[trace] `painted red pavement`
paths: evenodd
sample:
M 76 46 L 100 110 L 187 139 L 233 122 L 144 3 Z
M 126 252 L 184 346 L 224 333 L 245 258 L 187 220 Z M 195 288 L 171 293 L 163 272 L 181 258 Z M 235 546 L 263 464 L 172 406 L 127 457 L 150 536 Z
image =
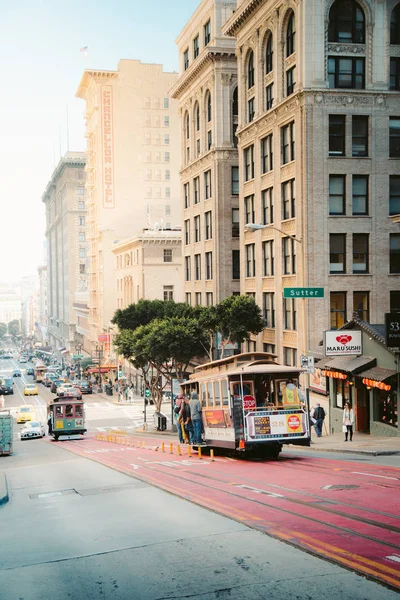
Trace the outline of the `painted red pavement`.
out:
M 132 445 L 97 441 L 93 438 L 63 442 L 61 447 L 147 482 L 322 557 L 400 590 L 400 469 L 363 464 L 359 462 L 314 458 L 308 456 L 282 457 L 277 461 L 257 462 L 218 457 L 212 462 L 208 455 L 199 460 L 196 453 L 188 457 L 187 448 L 182 446 L 182 456 L 178 456 L 176 443 L 171 454 L 167 443 L 163 454 L 159 440 L 150 437 L 128 440 Z

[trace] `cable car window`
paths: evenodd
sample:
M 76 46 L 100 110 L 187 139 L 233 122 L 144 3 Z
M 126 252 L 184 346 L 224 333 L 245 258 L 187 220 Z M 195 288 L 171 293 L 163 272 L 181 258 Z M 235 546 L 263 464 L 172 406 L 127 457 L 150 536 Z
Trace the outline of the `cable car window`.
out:
M 227 380 L 223 380 L 221 381 L 222 391 L 222 402 L 224 406 L 228 406 L 229 404 L 229 399 L 228 384 Z
M 59 417 L 57 418 L 63 417 L 63 406 L 61 406 L 57 405 L 55 408 L 55 412 L 56 418 Z
M 252 383 L 248 382 L 243 382 L 243 384 L 242 385 L 240 382 L 232 384 L 232 388 L 234 396 L 242 397 L 242 390 L 243 392 L 243 397 L 247 395 L 253 395 L 252 390 Z
M 217 380 L 214 384 L 215 403 L 215 406 L 221 406 L 221 399 L 220 386 L 220 382 L 218 381 Z
M 201 399 L 201 403 L 203 407 L 207 406 L 207 399 L 206 388 L 205 384 L 201 384 L 200 389 Z
M 75 417 L 83 417 L 83 405 L 77 404 L 79 405 L 75 405 Z
M 208 404 L 209 406 L 213 406 L 214 402 L 213 401 L 213 383 L 211 382 L 207 384 L 208 392 Z
M 73 415 L 73 405 L 66 405 L 65 408 L 65 416 L 68 417 L 72 417 Z

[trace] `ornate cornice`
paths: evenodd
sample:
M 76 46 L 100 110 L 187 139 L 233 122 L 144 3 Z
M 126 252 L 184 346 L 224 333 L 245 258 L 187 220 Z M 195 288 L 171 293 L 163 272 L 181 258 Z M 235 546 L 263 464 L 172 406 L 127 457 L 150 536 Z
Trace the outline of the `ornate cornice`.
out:
M 258 6 L 265 2 L 265 0 L 247 0 L 243 6 L 238 7 L 235 12 L 222 29 L 222 33 L 227 36 L 231 37 L 235 37 L 237 33 L 253 14 L 257 10 Z
M 176 84 L 171 88 L 171 97 L 178 100 L 181 95 L 200 74 L 206 67 L 208 65 L 222 58 L 227 59 L 236 59 L 235 49 L 228 49 L 212 47 L 207 47 L 203 56 L 200 56 L 182 75 Z

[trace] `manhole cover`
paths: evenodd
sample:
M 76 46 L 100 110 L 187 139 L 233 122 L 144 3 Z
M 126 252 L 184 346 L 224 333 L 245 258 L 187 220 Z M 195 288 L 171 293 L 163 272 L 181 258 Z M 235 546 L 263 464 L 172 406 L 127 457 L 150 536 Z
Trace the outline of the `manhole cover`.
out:
M 321 489 L 326 490 L 330 490 L 337 491 L 341 490 L 356 489 L 360 487 L 357 485 L 345 485 L 347 484 L 342 485 L 338 484 L 340 485 L 327 485 L 322 487 Z

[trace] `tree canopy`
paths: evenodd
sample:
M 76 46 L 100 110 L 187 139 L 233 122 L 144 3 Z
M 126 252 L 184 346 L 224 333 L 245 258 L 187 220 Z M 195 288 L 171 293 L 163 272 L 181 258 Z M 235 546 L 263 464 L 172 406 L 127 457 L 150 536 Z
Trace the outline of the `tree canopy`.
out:
M 10 321 L 8 324 L 8 333 L 13 336 L 15 337 L 15 336 L 19 335 L 20 331 L 20 325 L 18 320 L 17 319 Z
M 3 338 L 8 331 L 8 328 L 6 323 L 0 322 L 0 338 Z

